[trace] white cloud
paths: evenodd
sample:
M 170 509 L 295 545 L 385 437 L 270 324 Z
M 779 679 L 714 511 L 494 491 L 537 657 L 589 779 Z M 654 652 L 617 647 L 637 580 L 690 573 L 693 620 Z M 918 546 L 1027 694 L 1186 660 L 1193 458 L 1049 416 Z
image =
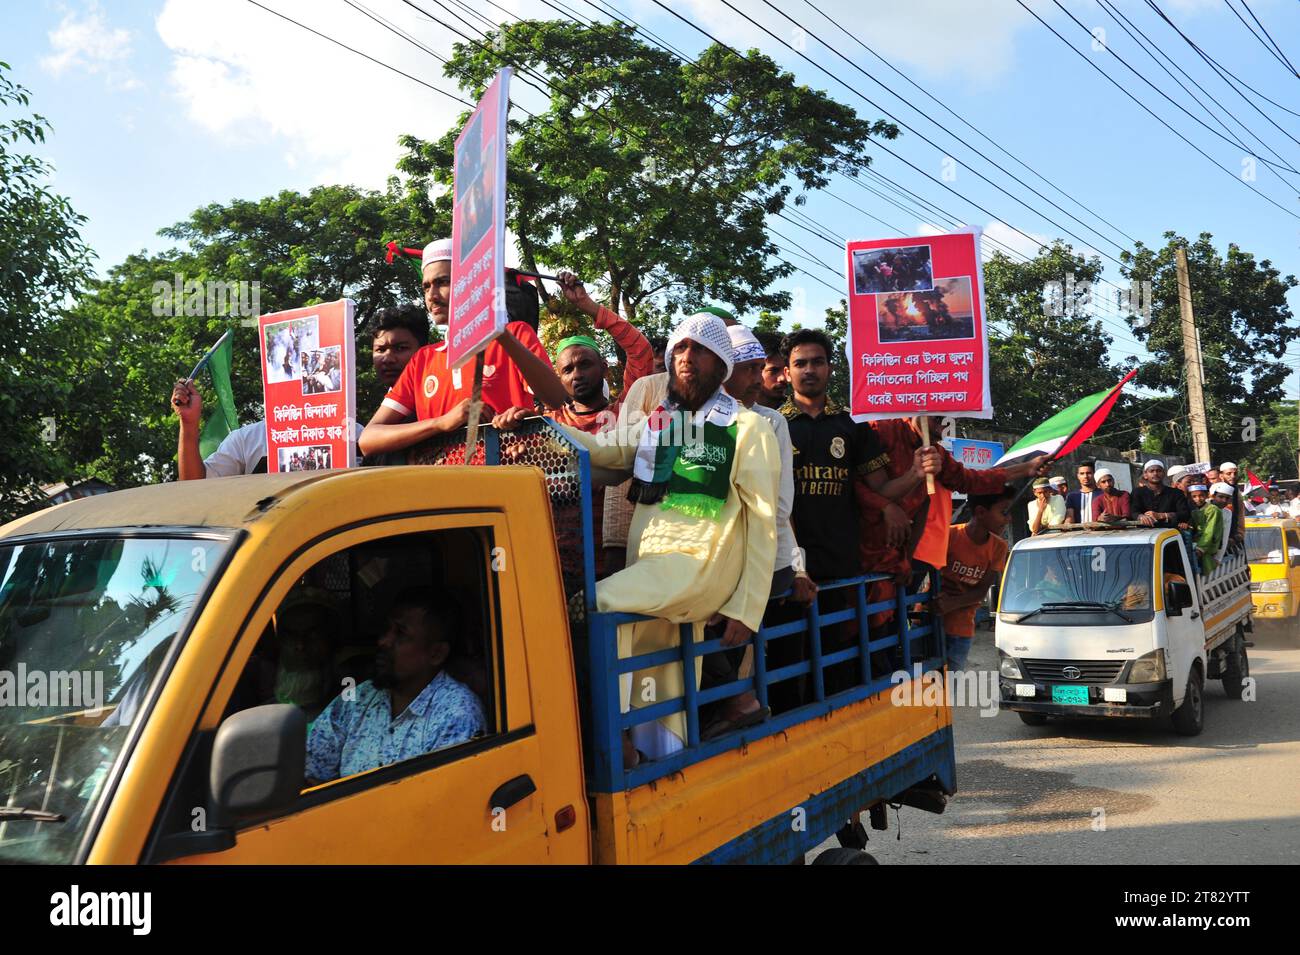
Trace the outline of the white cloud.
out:
M 955 74 L 961 79 L 981 83 L 1004 74 L 1013 65 L 1015 34 L 1036 22 L 1015 3 L 1000 4 L 996 14 L 984 3 L 961 0 L 909 0 L 889 3 L 854 0 L 825 0 L 817 5 L 827 17 L 910 75 L 921 73 L 930 78 Z M 776 35 L 851 84 L 861 82 L 863 90 L 875 98 L 880 89 L 818 42 L 818 38 L 891 86 L 901 82 L 843 32 L 806 6 L 792 7 L 778 3 L 799 26 L 793 24 L 759 0 L 733 0 L 733 5 Z M 824 73 L 717 0 L 686 0 L 682 13 L 727 44 L 743 48 L 756 47 L 796 71 L 809 85 L 826 89 L 842 100 L 844 92 Z M 711 42 L 699 33 L 692 33 L 687 52 L 698 50 Z M 683 24 L 659 10 L 666 20 Z
M 91 74 L 102 74 L 110 88 L 125 90 L 140 86 L 127 64 L 131 54 L 131 32 L 124 28 L 111 28 L 96 0 L 91 0 L 83 13 L 70 12 L 64 15 L 57 28 L 48 34 L 52 53 L 40 59 L 41 68 L 57 78 L 72 69 L 79 69 Z
M 1040 246 L 1050 244 L 1050 238 L 1034 232 L 1027 232 L 1028 238 L 1006 223 L 995 220 L 983 226 L 983 234 L 981 244 L 981 254 L 986 260 L 996 252 L 1014 257 L 1018 255 L 1029 259 L 1036 256 Z M 931 223 L 924 222 L 917 224 L 917 235 L 934 235 L 945 234 L 954 230 Z
M 406 132 L 427 139 L 437 138 L 453 124 L 464 106 L 242 0 L 167 0 L 156 22 L 159 38 L 173 52 L 171 82 L 191 121 L 227 143 L 271 139 L 291 161 L 285 164 L 304 172 L 314 182 L 345 182 L 378 189 L 395 170 L 398 136 Z M 440 62 L 347 6 L 295 0 L 278 0 L 269 6 L 318 31 L 449 92 L 461 95 L 452 81 L 442 76 Z M 450 53 L 451 36 L 441 27 L 399 4 L 375 5 L 377 12 L 444 57 Z

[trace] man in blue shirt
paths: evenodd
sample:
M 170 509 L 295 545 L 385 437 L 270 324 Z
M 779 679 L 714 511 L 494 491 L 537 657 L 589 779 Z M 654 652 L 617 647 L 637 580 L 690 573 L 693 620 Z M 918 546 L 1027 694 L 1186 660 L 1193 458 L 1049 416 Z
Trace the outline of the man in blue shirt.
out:
M 388 628 L 378 641 L 374 677 L 353 689 L 348 689 L 331 701 L 312 726 L 307 748 L 306 777 L 314 783 L 353 775 L 468 741 L 486 731 L 487 724 L 481 702 L 473 691 L 447 673 L 445 666 L 462 629 L 455 601 L 447 594 L 419 588 L 399 594 L 390 613 Z

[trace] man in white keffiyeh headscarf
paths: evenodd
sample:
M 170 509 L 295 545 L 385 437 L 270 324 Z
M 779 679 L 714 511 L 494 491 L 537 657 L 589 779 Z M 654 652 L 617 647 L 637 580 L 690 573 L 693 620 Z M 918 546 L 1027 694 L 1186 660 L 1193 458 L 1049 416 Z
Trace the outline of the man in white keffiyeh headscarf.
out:
M 694 640 L 700 641 L 706 621 L 721 614 L 726 645 L 742 644 L 759 627 L 769 595 L 776 554 L 776 522 L 780 461 L 776 437 L 767 422 L 726 393 L 722 386 L 732 369 L 733 349 L 725 324 L 716 315 L 702 312 L 687 318 L 670 337 L 667 348 L 669 383 L 667 400 L 640 427 L 594 436 L 566 428 L 566 432 L 590 451 L 592 465 L 621 480 L 634 476 L 629 497 L 637 502 L 629 533 L 627 568 L 597 584 L 597 606 L 600 611 L 643 613 L 658 619 L 619 628 L 619 655 L 625 658 L 678 645 L 678 624 L 692 623 Z M 623 709 L 651 706 L 683 695 L 685 685 L 680 663 L 635 672 L 623 685 Z M 677 713 L 632 729 L 634 748 L 653 759 L 681 750 L 686 734 L 683 714 Z

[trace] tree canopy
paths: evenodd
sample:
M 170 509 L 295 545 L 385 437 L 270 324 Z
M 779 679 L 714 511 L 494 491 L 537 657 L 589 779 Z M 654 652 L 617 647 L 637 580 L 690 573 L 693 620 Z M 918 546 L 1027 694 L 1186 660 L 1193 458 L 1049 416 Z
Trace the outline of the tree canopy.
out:
M 523 21 L 487 34 L 482 42 L 457 44 L 444 72 L 476 98 L 500 68 L 511 64 L 520 70 L 516 82 L 536 86 L 550 98 L 545 111 L 525 119 L 517 109 L 510 124 L 508 223 L 517 238 L 524 267 L 545 263 L 570 267 L 589 280 L 604 278 L 611 307 L 633 320 L 659 294 L 671 309 L 689 310 L 710 300 L 728 303 L 740 312 L 787 307 L 790 296 L 771 287 L 794 270 L 779 258 L 765 225 L 791 201 L 802 203 L 805 191 L 823 187 L 833 172 L 853 173 L 869 164 L 870 138 L 893 138 L 898 132 L 890 122 L 862 120 L 851 108 L 801 84 L 756 50 L 742 56 L 718 44 L 706 48 L 694 63 L 640 41 L 634 28 L 623 24 L 577 24 L 566 21 Z M 416 183 L 451 185 L 453 147 L 460 124 L 434 143 L 406 137 L 407 154 L 398 164 Z M 435 204 L 447 210 L 452 198 L 445 191 Z
M 0 64 L 0 190 L 0 416 L 4 421 L 4 438 L 0 443 L 0 523 L 34 505 L 41 484 L 62 479 L 67 463 L 57 446 L 58 430 L 48 422 L 67 406 L 70 384 L 51 349 L 58 341 L 49 331 L 59 312 L 87 281 L 91 253 L 79 234 L 86 218 L 75 211 L 67 198 L 53 193 L 47 184 L 54 170 L 48 162 L 23 151 L 43 143 L 51 126 L 41 114 L 29 113 L 30 91 L 11 79 L 8 63 Z

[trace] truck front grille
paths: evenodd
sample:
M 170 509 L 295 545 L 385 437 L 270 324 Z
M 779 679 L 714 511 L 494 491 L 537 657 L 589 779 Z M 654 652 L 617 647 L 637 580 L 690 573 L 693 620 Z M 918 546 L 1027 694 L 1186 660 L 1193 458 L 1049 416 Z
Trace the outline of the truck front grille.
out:
M 1119 675 L 1124 665 L 1124 660 L 1066 660 L 1044 659 L 1022 659 L 1021 662 L 1026 669 L 1028 676 L 1036 682 L 1049 683 L 1069 683 L 1099 685 L 1112 683 Z M 1064 675 L 1063 670 L 1067 667 L 1074 667 L 1080 671 L 1080 676 L 1072 679 Z

